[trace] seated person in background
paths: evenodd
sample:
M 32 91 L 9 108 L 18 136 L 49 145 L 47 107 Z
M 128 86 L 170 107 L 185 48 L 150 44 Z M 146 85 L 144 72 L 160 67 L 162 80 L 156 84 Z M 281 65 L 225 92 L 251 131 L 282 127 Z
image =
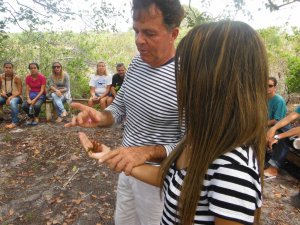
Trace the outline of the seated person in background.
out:
M 285 101 L 282 96 L 276 94 L 277 80 L 273 77 L 269 77 L 268 82 L 268 126 L 272 126 L 282 119 L 286 116 L 287 109 Z M 272 172 L 274 167 L 278 168 L 282 166 L 285 158 L 289 150 L 289 139 L 283 139 L 275 146 L 274 146 L 272 151 L 267 153 L 266 161 L 266 165 L 267 169 L 263 172 L 265 176 L 275 176 L 278 174 Z M 279 129 L 277 132 L 282 133 L 290 129 L 289 123 L 287 125 Z
M 52 65 L 52 74 L 49 79 L 49 87 L 48 91 L 50 92 L 51 96 L 53 99 L 53 103 L 58 116 L 56 120 L 57 124 L 63 121 L 63 118 L 67 115 L 67 111 L 65 110 L 64 105 L 63 103 L 70 99 L 70 81 L 69 76 L 67 73 L 62 70 L 62 64 L 58 62 L 54 62 Z
M 39 121 L 39 115 L 42 104 L 45 102 L 46 98 L 46 77 L 42 74 L 39 71 L 39 66 L 38 64 L 33 62 L 29 64 L 29 66 L 30 74 L 27 75 L 25 79 L 26 87 L 26 95 L 27 99 L 23 103 L 22 108 L 27 114 L 29 118 L 27 122 L 26 121 L 26 125 L 37 125 Z
M 107 105 L 110 105 L 116 96 L 123 83 L 126 71 L 126 69 L 123 63 L 118 63 L 116 66 L 117 73 L 113 75 L 112 79 L 112 83 L 110 91 L 110 95 L 108 99 L 107 100 Z
M 279 151 L 275 148 L 283 141 L 288 141 L 286 134 L 291 134 L 293 135 L 294 130 L 291 131 L 291 133 L 285 132 L 281 132 L 278 134 L 275 133 L 280 130 L 284 127 L 288 125 L 293 121 L 300 118 L 300 106 L 298 106 L 296 110 L 278 122 L 268 130 L 267 135 L 267 139 L 270 147 L 271 146 L 272 146 L 274 158 L 273 156 L 269 162 L 272 165 L 264 171 L 265 176 L 275 176 L 278 174 L 278 170 L 279 166 L 278 165 L 278 161 L 272 160 L 273 159 L 278 159 L 281 164 L 285 158 L 287 154 L 289 149 L 288 148 L 286 152 L 284 148 L 282 151 Z M 275 145 L 271 145 L 274 141 L 274 139 L 277 139 L 278 143 Z
M 3 66 L 4 73 L 0 75 L 0 86 L 1 90 L 0 103 L 0 118 L 2 118 L 3 114 L 3 105 L 5 104 L 11 108 L 11 113 L 12 123 L 5 126 L 7 129 L 15 128 L 19 122 L 18 114 L 19 114 L 18 104 L 22 104 L 22 81 L 20 77 L 14 73 L 14 67 L 12 63 L 10 62 L 5 62 Z
M 100 103 L 100 106 L 103 111 L 107 106 L 107 102 L 108 96 L 110 92 L 111 81 L 111 77 L 107 73 L 106 66 L 105 62 L 101 61 L 97 64 L 97 68 L 95 76 L 93 74 L 89 83 L 90 89 L 90 94 L 91 96 L 88 102 L 88 106 L 92 107 L 94 105 Z
M 272 126 L 276 124 L 279 120 L 283 119 L 286 115 L 287 109 L 285 101 L 283 97 L 276 93 L 277 81 L 277 79 L 273 77 L 269 77 L 268 82 L 268 126 Z

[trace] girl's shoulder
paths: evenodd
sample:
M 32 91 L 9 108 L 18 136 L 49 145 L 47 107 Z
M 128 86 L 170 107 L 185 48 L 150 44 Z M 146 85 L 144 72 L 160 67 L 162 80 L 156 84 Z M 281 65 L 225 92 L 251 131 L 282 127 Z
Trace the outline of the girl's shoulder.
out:
M 220 170 L 224 170 L 221 168 L 229 168 L 243 171 L 247 171 L 254 174 L 258 174 L 258 163 L 255 152 L 252 148 L 253 147 L 245 146 L 241 146 L 243 147 L 238 147 L 229 152 L 225 153 L 215 160 L 213 162 L 209 168 L 215 171 Z

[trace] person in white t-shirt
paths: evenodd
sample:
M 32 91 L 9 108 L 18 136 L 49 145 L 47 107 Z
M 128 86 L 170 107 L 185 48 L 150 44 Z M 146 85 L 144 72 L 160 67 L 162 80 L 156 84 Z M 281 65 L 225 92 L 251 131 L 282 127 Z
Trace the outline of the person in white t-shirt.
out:
M 94 105 L 100 103 L 100 105 L 101 109 L 105 109 L 107 107 L 107 103 L 108 95 L 110 91 L 110 87 L 112 82 L 111 75 L 110 77 L 107 73 L 106 66 L 105 62 L 102 61 L 98 62 L 97 67 L 96 74 L 92 76 L 89 83 L 90 89 L 90 94 L 91 96 L 88 102 L 88 105 L 92 107 Z

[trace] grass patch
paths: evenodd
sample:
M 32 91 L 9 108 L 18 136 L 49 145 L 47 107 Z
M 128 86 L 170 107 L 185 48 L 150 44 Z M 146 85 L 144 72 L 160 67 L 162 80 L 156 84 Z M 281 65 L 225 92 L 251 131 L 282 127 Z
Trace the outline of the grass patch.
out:
M 7 142 L 9 142 L 13 140 L 12 135 L 8 133 L 7 133 L 3 136 L 2 141 Z

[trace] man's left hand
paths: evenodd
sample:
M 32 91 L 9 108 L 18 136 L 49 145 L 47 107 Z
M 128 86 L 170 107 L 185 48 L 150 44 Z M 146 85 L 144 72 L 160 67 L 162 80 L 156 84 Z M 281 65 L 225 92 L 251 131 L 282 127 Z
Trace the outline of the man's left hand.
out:
M 106 154 L 102 157 L 99 160 L 100 163 L 106 163 L 110 168 L 112 170 L 116 172 L 125 172 L 126 175 L 130 175 L 133 168 L 137 166 L 143 165 L 147 160 L 148 158 L 148 154 L 147 152 L 142 150 L 142 147 L 121 147 L 119 148 L 114 150 Z

